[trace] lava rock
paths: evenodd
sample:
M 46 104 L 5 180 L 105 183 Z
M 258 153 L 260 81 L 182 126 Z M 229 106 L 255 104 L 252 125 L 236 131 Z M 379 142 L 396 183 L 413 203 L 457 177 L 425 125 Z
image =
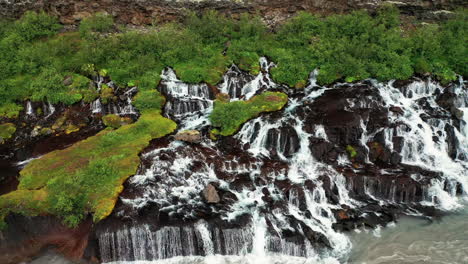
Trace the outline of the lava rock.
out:
M 216 189 L 212 184 L 208 184 L 205 188 L 203 192 L 203 196 L 207 203 L 215 204 L 220 202 L 220 198 Z
M 186 131 L 182 131 L 176 134 L 174 137 L 176 140 L 188 142 L 193 143 L 197 143 L 201 141 L 201 135 L 199 131 L 195 130 L 184 130 Z

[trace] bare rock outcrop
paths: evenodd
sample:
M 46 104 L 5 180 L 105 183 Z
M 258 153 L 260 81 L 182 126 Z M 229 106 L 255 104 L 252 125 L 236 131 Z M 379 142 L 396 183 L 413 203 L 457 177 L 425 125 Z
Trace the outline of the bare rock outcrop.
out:
M 105 12 L 111 15 L 120 23 L 142 26 L 160 22 L 171 21 L 179 19 L 189 10 L 201 12 L 208 10 L 215 10 L 235 17 L 244 12 L 259 14 L 270 25 L 275 25 L 300 11 L 308 11 L 321 14 L 342 13 L 358 9 L 374 10 L 380 6 L 390 4 L 397 6 L 403 14 L 425 20 L 436 20 L 443 19 L 450 15 L 454 9 L 468 6 L 467 2 L 462 0 L 408 0 L 398 1 L 376 0 L 255 0 L 108 0 L 86 1 L 62 0 L 40 0 L 36 1 L 26 0 L 0 0 L 0 17 L 18 17 L 27 10 L 44 10 L 59 17 L 62 24 L 76 25 L 85 17 L 97 12 Z

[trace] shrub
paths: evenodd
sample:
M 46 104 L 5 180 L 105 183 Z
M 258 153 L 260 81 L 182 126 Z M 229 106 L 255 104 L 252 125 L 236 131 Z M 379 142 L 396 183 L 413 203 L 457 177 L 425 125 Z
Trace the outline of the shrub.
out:
M 45 12 L 41 12 L 37 13 L 33 11 L 27 11 L 21 18 L 21 19 L 15 22 L 13 30 L 26 41 L 31 41 L 40 38 L 48 37 L 56 34 L 61 27 L 58 23 L 57 18 L 52 16 L 47 15 Z
M 84 37 L 88 38 L 93 36 L 93 33 L 104 33 L 109 32 L 113 29 L 114 23 L 113 18 L 109 15 L 106 13 L 97 13 L 92 16 L 83 19 L 80 24 L 79 28 L 80 34 Z

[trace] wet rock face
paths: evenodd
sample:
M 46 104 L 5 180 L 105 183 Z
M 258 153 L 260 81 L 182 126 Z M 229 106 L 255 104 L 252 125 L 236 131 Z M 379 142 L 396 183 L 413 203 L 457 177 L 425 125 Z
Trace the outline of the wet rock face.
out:
M 267 1 L 257 0 L 206 0 L 202 1 L 196 0 L 147 0 L 139 1 L 117 0 L 80 1 L 64 0 L 41 1 L 20 0 L 0 0 L 0 15 L 7 17 L 17 17 L 27 10 L 38 10 L 42 9 L 59 16 L 62 23 L 67 24 L 78 24 L 80 20 L 96 12 L 106 12 L 114 16 L 121 23 L 137 25 L 151 25 L 156 18 L 160 22 L 170 21 L 180 18 L 183 14 L 183 8 L 198 11 L 210 10 L 214 9 L 235 16 L 243 12 L 258 12 L 269 24 L 274 25 L 300 11 L 309 11 L 323 13 L 340 13 L 358 9 L 366 9 L 373 10 L 389 1 L 380 0 L 376 1 L 362 0 L 303 0 L 297 1 L 271 0 Z M 443 19 L 450 16 L 450 12 L 458 7 L 467 6 L 463 0 L 451 0 L 447 1 L 431 0 L 409 0 L 411 1 L 392 2 L 401 9 L 404 14 L 424 19 L 434 20 Z
M 91 230 L 92 224 L 92 220 L 88 219 L 76 228 L 68 228 L 62 225 L 59 220 L 53 217 L 46 217 L 42 216 L 31 218 L 24 217 L 19 215 L 10 215 L 6 220 L 9 228 L 1 232 L 0 241 L 0 263 L 9 264 L 23 263 L 32 259 L 39 254 L 41 250 L 48 246 L 52 246 L 56 252 L 65 256 L 69 259 L 75 260 L 95 258 L 97 252 L 93 252 L 90 248 L 86 251 Z
M 193 85 L 182 83 L 169 68 L 164 71 L 158 89 L 168 99 L 163 113 L 178 122 L 179 134 L 154 141 L 141 155 L 141 165 L 136 174 L 128 180 L 112 215 L 96 225 L 87 252 L 95 250 L 103 262 L 162 259 L 177 256 L 222 254 L 235 255 L 248 253 L 259 249 L 294 256 L 319 257 L 323 255 L 342 258 L 351 245 L 343 232 L 362 227 L 375 228 L 396 220 L 402 214 L 439 215 L 441 209 L 450 210 L 457 201 L 457 195 L 467 193 L 464 177 L 467 173 L 468 151 L 465 143 L 468 136 L 467 108 L 468 93 L 463 79 L 445 88 L 429 80 L 413 79 L 403 83 L 367 81 L 353 84 L 336 84 L 330 87 L 318 87 L 312 74 L 308 87 L 301 90 L 290 90 L 274 83 L 269 76 L 269 68 L 274 66 L 263 57 L 261 63 L 263 70 L 258 76 L 251 76 L 233 65 L 217 88 L 203 84 Z M 285 108 L 279 111 L 262 115 L 246 122 L 235 135 L 214 140 L 209 138 L 210 125 L 208 118 L 215 95 L 221 92 L 231 96 L 225 100 L 244 100 L 268 90 L 288 92 L 289 100 Z M 115 108 L 106 105 L 93 106 L 89 110 L 108 111 Z M 451 110 L 455 106 L 463 115 Z
M 308 86 L 303 90 L 283 90 L 289 92 L 289 101 L 285 109 L 258 117 L 245 123 L 236 135 L 212 141 L 207 135 L 209 123 L 204 122 L 207 113 L 195 107 L 192 115 L 185 107 L 181 115 L 175 115 L 179 108 L 165 108 L 165 115 L 176 117 L 182 128 L 195 127 L 203 136 L 199 144 L 189 144 L 168 139 L 142 153 L 142 165 L 137 175 L 130 179 L 112 216 L 98 226 L 96 239 L 104 261 L 153 259 L 166 258 L 179 255 L 240 254 L 253 251 L 253 246 L 262 243 L 264 250 L 295 256 L 309 256 L 323 252 L 346 252 L 349 242 L 340 232 L 348 231 L 361 227 L 375 228 L 396 220 L 401 214 L 416 212 L 428 216 L 436 216 L 447 204 L 442 199 L 454 199 L 465 191 L 460 177 L 466 174 L 466 150 L 460 141 L 466 138 L 466 122 L 453 113 L 450 108 L 466 109 L 468 95 L 463 82 L 456 83 L 454 87 L 443 87 L 428 80 L 413 79 L 405 83 L 380 83 L 369 81 L 353 84 L 337 84 L 331 87 Z M 231 96 L 231 100 L 242 100 L 266 90 L 284 89 L 270 81 L 267 69 L 260 78 L 243 73 L 233 66 L 217 89 Z M 166 80 L 157 88 L 167 96 L 169 105 L 178 100 L 211 102 L 213 94 L 201 86 L 188 86 L 173 80 L 172 84 Z M 166 240 L 174 241 L 173 245 L 160 250 L 159 244 Z M 126 242 L 116 241 L 138 241 L 138 247 Z

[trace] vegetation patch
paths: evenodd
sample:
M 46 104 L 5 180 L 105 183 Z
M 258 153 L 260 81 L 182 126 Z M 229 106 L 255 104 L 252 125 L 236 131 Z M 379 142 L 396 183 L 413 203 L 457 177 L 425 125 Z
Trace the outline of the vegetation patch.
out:
M 131 118 L 127 117 L 120 117 L 119 115 L 113 114 L 109 114 L 107 115 L 102 117 L 103 122 L 107 127 L 116 128 L 120 128 L 121 126 L 129 124 L 133 122 L 133 121 Z
M 23 110 L 23 108 L 22 106 L 15 103 L 13 103 L 9 102 L 11 103 L 6 103 L 2 105 L 0 105 L 0 117 L 9 118 L 9 119 L 16 118 L 17 118 L 21 110 Z
M 212 130 L 212 134 L 217 135 L 228 136 L 233 134 L 238 131 L 241 125 L 247 121 L 258 116 L 260 113 L 267 112 L 277 111 L 283 108 L 286 103 L 288 98 L 286 94 L 279 92 L 265 92 L 246 101 L 234 101 L 230 102 L 221 95 L 215 100 L 213 112 L 210 115 L 210 120 L 213 126 L 217 128 Z
M 349 158 L 354 158 L 357 154 L 357 153 L 356 149 L 352 146 L 351 145 L 347 145 L 346 150 L 347 151 L 349 156 L 351 157 Z
M 0 124 L 0 143 L 5 143 L 3 142 L 11 138 L 16 131 L 16 128 L 14 124 L 10 123 L 6 123 L 4 124 Z
M 102 13 L 83 19 L 78 32 L 59 33 L 60 26 L 57 19 L 42 13 L 29 12 L 17 21 L 0 22 L 0 109 L 27 99 L 35 101 L 48 100 L 52 103 L 71 104 L 83 99 L 89 102 L 97 97 L 96 91 L 86 88 L 86 79 L 99 72 L 103 75 L 107 75 L 120 86 L 138 86 L 140 90 L 149 90 L 159 82 L 161 70 L 168 66 L 173 68 L 182 81 L 192 83 L 205 82 L 216 85 L 228 66 L 234 63 L 244 70 L 257 74 L 260 69 L 257 59 L 266 55 L 278 65 L 272 69 L 272 77 L 276 82 L 299 88 L 305 87 L 310 72 L 316 68 L 320 69 L 318 77 L 319 84 L 328 84 L 339 80 L 356 81 L 368 78 L 375 78 L 382 81 L 393 79 L 406 79 L 415 74 L 431 74 L 443 82 L 455 80 L 455 73 L 468 77 L 467 43 L 468 39 L 467 9 L 460 10 L 457 15 L 447 21 L 434 24 L 415 22 L 402 26 L 397 8 L 386 7 L 371 15 L 364 11 L 322 17 L 307 13 L 300 13 L 272 32 L 258 17 L 245 14 L 238 19 L 229 18 L 212 11 L 201 15 L 189 14 L 184 21 L 157 25 L 142 32 L 133 31 L 115 25 L 111 16 Z M 65 76 L 72 76 L 77 85 L 63 85 Z M 107 101 L 113 98 L 105 88 L 102 95 Z M 11 117 L 18 111 L 11 111 Z
M 123 188 L 122 184 L 127 178 L 135 173 L 140 162 L 138 154 L 147 146 L 152 139 L 163 137 L 176 129 L 176 123 L 163 117 L 160 109 L 148 109 L 141 112 L 139 120 L 132 124 L 124 125 L 117 129 L 108 128 L 95 135 L 62 150 L 53 151 L 30 163 L 20 172 L 19 185 L 17 190 L 0 197 L 0 213 L 3 218 L 10 212 L 21 213 L 25 215 L 52 214 L 61 217 L 65 223 L 71 226 L 75 226 L 88 214 L 93 214 L 94 221 L 98 221 L 109 215 L 112 211 L 119 195 Z

